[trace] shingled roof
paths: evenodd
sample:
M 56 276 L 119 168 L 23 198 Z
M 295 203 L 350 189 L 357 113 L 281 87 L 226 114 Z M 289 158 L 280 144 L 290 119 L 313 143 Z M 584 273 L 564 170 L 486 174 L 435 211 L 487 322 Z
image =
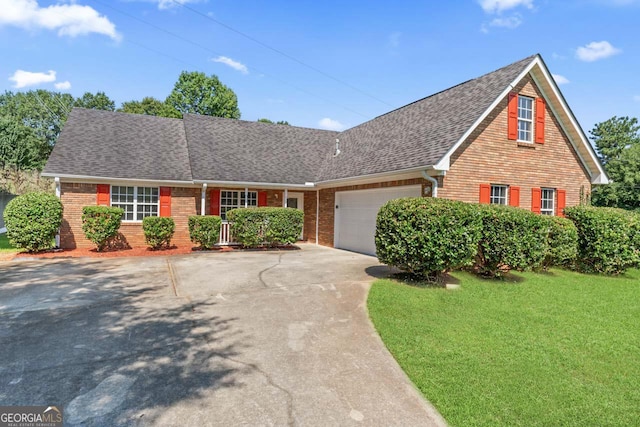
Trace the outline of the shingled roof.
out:
M 180 181 L 213 181 L 298 184 L 326 181 L 435 165 L 461 138 L 511 83 L 529 66 L 536 56 L 530 56 L 493 72 L 422 99 L 340 133 L 330 131 L 186 114 L 182 120 L 81 109 L 73 109 L 43 172 L 46 176 L 63 175 Z M 336 137 L 340 142 L 340 155 L 333 156 Z
M 74 108 L 69 115 L 67 121 L 43 171 L 44 176 L 52 174 L 112 178 L 182 181 L 192 181 L 192 177 L 183 120 L 143 115 L 138 115 L 78 108 Z

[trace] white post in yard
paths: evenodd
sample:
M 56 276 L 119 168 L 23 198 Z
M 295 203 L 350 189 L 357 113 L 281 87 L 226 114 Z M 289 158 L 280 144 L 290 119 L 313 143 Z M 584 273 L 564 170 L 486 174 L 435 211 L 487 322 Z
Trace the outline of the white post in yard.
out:
M 288 207 L 288 190 L 289 189 L 285 188 L 284 193 L 283 207 Z
M 245 187 L 245 203 L 244 207 L 247 208 L 248 206 L 248 187 Z
M 61 197 L 61 185 L 59 176 L 54 178 L 55 184 L 55 191 L 56 197 L 60 199 Z M 58 231 L 55 237 L 55 246 L 60 249 L 60 229 L 58 229 Z
M 206 195 L 207 185 L 205 182 L 202 187 L 201 194 L 201 216 L 204 216 L 206 212 L 205 206 L 206 202 Z
M 319 229 L 319 201 L 320 203 L 319 194 L 319 188 L 316 192 L 316 240 L 316 245 L 318 245 Z

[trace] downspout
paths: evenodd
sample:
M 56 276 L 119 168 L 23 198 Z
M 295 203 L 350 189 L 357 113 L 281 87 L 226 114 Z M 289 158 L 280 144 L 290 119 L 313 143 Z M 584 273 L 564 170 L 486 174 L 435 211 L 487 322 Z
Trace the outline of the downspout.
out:
M 54 178 L 55 186 L 55 194 L 58 199 L 62 198 L 61 197 L 61 185 L 59 176 Z M 55 239 L 55 246 L 60 249 L 60 228 L 59 228 L 56 234 Z
M 205 183 L 204 182 L 202 187 L 201 194 L 201 216 L 204 216 L 206 213 L 205 205 L 206 203 L 206 198 L 207 184 Z
M 432 192 L 431 196 L 435 198 L 437 198 L 438 188 L 438 183 L 437 179 L 428 175 L 426 171 L 422 170 L 421 173 L 424 178 L 432 183 Z
M 320 189 L 316 190 L 316 228 L 315 233 L 316 231 L 315 245 L 319 245 L 318 241 L 319 233 L 319 201 L 320 201 L 319 197 L 319 193 Z

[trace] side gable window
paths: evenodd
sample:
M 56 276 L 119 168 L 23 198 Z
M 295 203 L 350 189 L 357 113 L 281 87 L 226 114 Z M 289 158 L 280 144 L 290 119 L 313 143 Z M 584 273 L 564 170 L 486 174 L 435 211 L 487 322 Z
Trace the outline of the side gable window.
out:
M 504 185 L 491 185 L 490 204 L 496 204 L 507 205 L 507 196 L 508 186 Z
M 533 106 L 534 102 L 533 98 L 519 95 L 518 98 L 518 141 L 533 142 Z
M 549 188 L 541 188 L 541 204 L 540 213 L 543 215 L 551 215 L 551 216 L 555 215 L 555 189 Z

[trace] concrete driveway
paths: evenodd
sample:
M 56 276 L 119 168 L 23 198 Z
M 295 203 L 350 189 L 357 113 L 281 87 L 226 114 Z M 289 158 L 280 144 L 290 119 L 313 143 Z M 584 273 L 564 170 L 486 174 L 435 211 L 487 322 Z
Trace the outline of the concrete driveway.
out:
M 440 417 L 416 391 L 379 340 L 366 314 L 366 294 L 372 279 L 387 272 L 375 258 L 311 245 L 302 245 L 299 251 L 210 253 L 175 257 L 19 261 L 0 265 L 0 405 L 62 405 L 66 424 L 97 426 L 130 425 L 186 426 L 225 425 L 444 425 Z

